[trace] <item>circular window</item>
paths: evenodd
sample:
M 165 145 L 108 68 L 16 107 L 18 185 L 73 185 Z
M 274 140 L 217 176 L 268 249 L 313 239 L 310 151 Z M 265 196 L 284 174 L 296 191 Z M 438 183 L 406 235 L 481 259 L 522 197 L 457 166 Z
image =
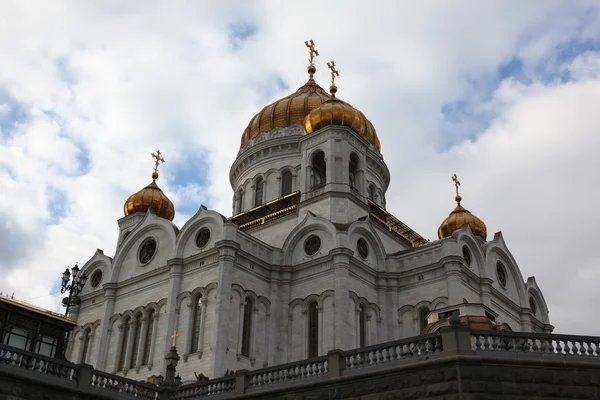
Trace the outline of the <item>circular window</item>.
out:
M 156 239 L 148 239 L 140 246 L 139 255 L 139 260 L 142 264 L 146 264 L 152 259 L 156 252 L 157 244 Z
M 196 241 L 195 239 L 196 245 L 200 248 L 204 248 L 202 247 L 206 246 L 210 239 L 210 235 L 211 235 L 210 231 L 208 228 L 204 227 L 199 230 L 196 236 Z
M 496 266 L 497 272 L 497 276 L 500 283 L 503 287 L 505 287 L 507 283 L 507 277 L 505 268 L 501 261 L 498 261 Z
M 91 286 L 94 288 L 96 288 L 100 283 L 102 279 L 102 271 L 98 269 L 92 274 L 91 281 Z
M 369 251 L 368 245 L 365 239 L 361 238 L 359 238 L 357 242 L 357 249 L 360 256 L 364 259 L 366 259 L 368 255 Z
M 469 249 L 465 244 L 462 249 L 463 256 L 467 265 L 470 266 L 471 264 L 471 254 Z
M 537 314 L 537 306 L 535 301 L 533 297 L 531 295 L 529 298 L 529 302 L 530 308 L 535 316 L 536 312 Z
M 312 255 L 316 254 L 319 250 L 321 245 L 321 240 L 318 236 L 314 235 L 312 235 L 305 241 L 304 246 L 305 251 L 307 255 Z

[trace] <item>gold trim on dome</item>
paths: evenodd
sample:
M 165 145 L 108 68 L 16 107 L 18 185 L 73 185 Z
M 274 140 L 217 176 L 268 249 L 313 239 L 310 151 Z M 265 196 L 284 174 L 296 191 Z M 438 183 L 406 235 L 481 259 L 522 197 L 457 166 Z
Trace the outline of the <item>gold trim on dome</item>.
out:
M 157 216 L 172 221 L 175 215 L 174 205 L 163 192 L 156 183 L 156 179 L 160 176 L 157 171 L 160 164 L 166 162 L 161 156 L 160 150 L 150 155 L 155 159 L 154 169 L 152 175 L 153 181 L 143 189 L 135 193 L 128 198 L 124 205 L 124 215 L 128 216 L 132 214 L 140 212 L 145 213 L 148 209 L 152 209 Z
M 470 227 L 473 234 L 481 237 L 485 240 L 487 237 L 487 228 L 484 222 L 465 208 L 460 205 L 462 198 L 459 194 L 458 188 L 461 184 L 455 173 L 452 178 L 452 179 L 455 184 L 456 192 L 455 201 L 457 202 L 457 206 L 444 221 L 443 221 L 438 230 L 438 236 L 440 239 L 451 236 L 453 232 L 461 228 L 466 225 Z
M 336 98 L 334 98 L 325 102 L 319 107 L 310 112 L 304 119 L 302 136 L 305 136 L 313 133 L 324 127 L 331 125 L 346 126 L 371 143 L 373 143 L 380 152 L 381 148 L 380 142 L 375 129 L 371 122 L 366 118 L 364 114 L 351 105 Z

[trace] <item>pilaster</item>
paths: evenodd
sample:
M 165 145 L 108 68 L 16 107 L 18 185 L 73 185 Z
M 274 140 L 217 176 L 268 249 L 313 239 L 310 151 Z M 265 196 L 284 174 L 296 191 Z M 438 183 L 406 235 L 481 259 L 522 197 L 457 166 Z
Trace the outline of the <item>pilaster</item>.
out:
M 111 322 L 110 319 L 114 312 L 117 284 L 115 283 L 108 283 L 103 285 L 105 301 L 104 304 L 104 316 L 101 321 L 100 328 L 100 334 L 97 361 L 98 359 L 97 368 L 100 370 L 106 370 L 106 366 L 107 348 L 110 337 L 109 330 Z
M 167 325 L 165 335 L 165 337 L 170 337 L 176 329 L 175 325 L 176 313 L 176 301 L 181 289 L 181 283 L 183 272 L 183 259 L 179 258 L 168 259 L 167 264 L 170 268 L 169 275 L 169 291 L 167 303 Z M 165 346 L 164 350 L 165 354 L 169 352 L 171 344 L 169 340 L 165 340 Z M 161 371 L 164 371 L 165 360 L 161 358 Z
M 350 260 L 353 254 L 352 250 L 345 248 L 339 248 L 331 251 L 330 254 L 333 260 L 334 276 L 334 327 L 335 343 L 334 348 L 345 350 L 350 349 L 352 345 L 351 331 L 349 322 L 350 318 L 349 311 L 349 278 Z

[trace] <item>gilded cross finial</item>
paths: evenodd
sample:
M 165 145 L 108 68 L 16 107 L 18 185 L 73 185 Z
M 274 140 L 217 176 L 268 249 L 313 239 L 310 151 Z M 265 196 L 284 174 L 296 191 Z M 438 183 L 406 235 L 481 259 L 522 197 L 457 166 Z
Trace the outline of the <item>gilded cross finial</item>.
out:
M 309 50 L 309 65 L 307 69 L 308 72 L 311 79 L 312 79 L 315 72 L 316 72 L 316 68 L 314 65 L 314 57 L 319 55 L 318 51 L 315 49 L 313 40 L 305 41 L 306 46 Z
M 335 93 L 337 92 L 337 87 L 335 84 L 335 80 L 336 76 L 339 76 L 339 73 L 335 67 L 335 65 L 334 61 L 332 61 L 327 63 L 328 68 L 331 70 L 331 82 L 330 91 L 333 97 L 335 97 Z
M 175 330 L 173 335 L 171 336 L 172 340 L 172 347 L 176 347 L 176 339 L 179 335 L 176 330 Z
M 155 159 L 154 164 L 155 162 L 154 171 L 154 172 L 158 172 L 158 168 L 160 164 L 165 162 L 164 158 L 161 157 L 161 153 L 159 149 L 156 153 L 151 153 L 151 156 Z
M 456 195 L 455 199 L 457 202 L 459 206 L 462 199 L 461 196 L 459 194 L 459 187 L 461 184 L 459 180 L 458 179 L 456 174 L 455 173 L 452 177 L 452 179 L 455 184 L 456 191 Z

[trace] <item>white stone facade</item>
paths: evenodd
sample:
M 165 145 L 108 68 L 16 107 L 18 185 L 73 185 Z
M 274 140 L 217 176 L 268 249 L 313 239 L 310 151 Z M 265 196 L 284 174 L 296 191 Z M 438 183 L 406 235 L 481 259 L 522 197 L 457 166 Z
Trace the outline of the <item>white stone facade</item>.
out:
M 164 372 L 164 357 L 169 348 L 173 331 L 178 331 L 177 346 L 181 359 L 177 368 L 184 381 L 194 380 L 195 373 L 217 378 L 229 370 L 258 368 L 327 353 L 331 349 L 349 349 L 420 334 L 431 310 L 464 303 L 481 303 L 497 315 L 496 320 L 517 331 L 551 331 L 546 304 L 534 278 L 525 280 L 499 232 L 488 243 L 473 234 L 467 225 L 450 237 L 417 246 L 372 215 L 368 199 L 385 209 L 385 194 L 391 177 L 379 151 L 348 128 L 331 126 L 303 138 L 299 126 L 276 129 L 249 142 L 240 152 L 229 174 L 233 190 L 233 214 L 253 208 L 259 179 L 263 181 L 261 204 L 281 197 L 283 173 L 291 173 L 291 190 L 300 192 L 301 201 L 290 214 L 244 231 L 220 214 L 202 207 L 181 229 L 150 211 L 121 218 L 116 251 L 112 259 L 99 250 L 81 269 L 90 277 L 101 270 L 101 282 L 89 279 L 82 295 L 82 303 L 70 313 L 79 325 L 72 335 L 68 353 L 72 361 L 88 363 L 99 369 L 140 380 Z M 156 250 L 147 264 L 140 263 L 140 247 L 151 238 L 156 242 Z M 316 235 L 321 245 L 312 247 L 314 254 L 307 254 L 306 240 Z M 206 227 L 210 232 L 208 240 L 198 246 L 197 234 Z M 313 164 L 318 151 L 324 152 L 325 170 Z M 357 242 L 366 243 L 367 254 L 360 254 Z

